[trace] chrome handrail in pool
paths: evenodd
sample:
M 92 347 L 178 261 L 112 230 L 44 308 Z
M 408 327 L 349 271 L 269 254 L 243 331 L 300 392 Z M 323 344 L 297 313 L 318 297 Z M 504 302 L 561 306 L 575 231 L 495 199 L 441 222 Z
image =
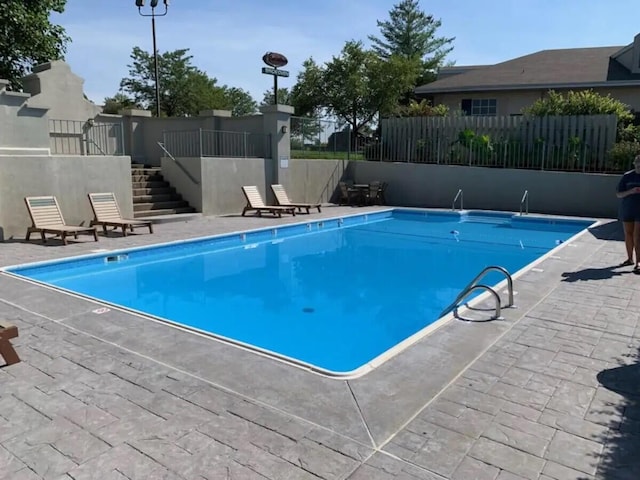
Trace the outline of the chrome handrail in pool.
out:
M 484 268 L 461 292 L 451 304 L 443 311 L 442 315 L 447 313 L 456 308 L 461 300 L 477 286 L 479 286 L 477 282 L 486 274 L 491 271 L 498 271 L 504 274 L 507 280 L 508 288 L 508 302 L 506 306 L 507 308 L 513 306 L 513 280 L 509 272 L 504 267 L 493 265 Z M 500 312 L 500 305 L 496 309 L 496 315 L 499 316 Z M 489 287 L 486 288 L 497 295 L 495 291 Z M 498 303 L 500 304 L 500 298 L 498 294 Z
M 458 198 L 460 197 L 460 209 L 462 212 L 463 208 L 463 190 L 461 189 L 459 189 L 456 195 L 453 200 L 452 205 L 452 211 L 456 210 L 455 209 L 455 205 Z
M 520 216 L 524 215 L 523 214 L 523 204 L 525 204 L 525 214 L 529 215 L 529 197 L 528 190 L 525 190 L 522 198 L 520 204 Z
M 500 318 L 501 312 L 501 301 L 499 296 L 496 291 L 492 288 L 486 285 L 482 284 L 476 284 L 469 288 L 465 291 L 465 295 L 466 295 L 477 289 L 483 289 L 489 291 L 495 299 L 495 313 L 491 320 Z M 458 309 L 458 304 L 454 308 L 454 312 Z

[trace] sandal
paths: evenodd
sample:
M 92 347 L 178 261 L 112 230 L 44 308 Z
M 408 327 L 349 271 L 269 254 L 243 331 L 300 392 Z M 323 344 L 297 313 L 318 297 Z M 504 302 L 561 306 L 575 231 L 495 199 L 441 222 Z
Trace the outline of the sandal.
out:
M 632 260 L 628 259 L 618 265 L 618 267 L 622 267 L 634 265 L 634 262 Z

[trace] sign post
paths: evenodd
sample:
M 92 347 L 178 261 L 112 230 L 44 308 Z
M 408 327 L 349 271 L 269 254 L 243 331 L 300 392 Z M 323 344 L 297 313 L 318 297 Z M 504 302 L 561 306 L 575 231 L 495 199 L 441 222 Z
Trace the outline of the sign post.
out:
M 279 67 L 287 66 L 288 61 L 286 57 L 282 54 L 274 52 L 268 52 L 263 55 L 262 60 L 269 67 L 262 67 L 262 73 L 265 74 L 272 75 L 274 80 L 274 104 L 278 105 L 278 77 L 289 77 L 289 71 L 283 70 L 279 70 Z

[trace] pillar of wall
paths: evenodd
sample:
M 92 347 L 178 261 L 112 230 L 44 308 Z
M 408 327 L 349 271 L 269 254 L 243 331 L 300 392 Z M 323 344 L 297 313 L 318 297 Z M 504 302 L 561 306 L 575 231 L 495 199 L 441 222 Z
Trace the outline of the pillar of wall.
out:
M 271 199 L 271 190 L 268 185 L 280 183 L 287 184 L 290 176 L 290 120 L 291 116 L 294 112 L 294 107 L 286 105 L 268 105 L 260 107 L 260 110 L 263 115 L 264 134 L 271 136 L 271 158 L 272 168 L 265 170 L 265 179 L 266 183 L 265 188 L 268 197 Z
M 131 157 L 132 163 L 146 163 L 146 158 L 144 132 L 143 123 L 146 118 L 152 117 L 152 111 L 137 109 L 126 109 L 119 112 L 122 115 L 123 123 L 125 150 L 125 154 Z

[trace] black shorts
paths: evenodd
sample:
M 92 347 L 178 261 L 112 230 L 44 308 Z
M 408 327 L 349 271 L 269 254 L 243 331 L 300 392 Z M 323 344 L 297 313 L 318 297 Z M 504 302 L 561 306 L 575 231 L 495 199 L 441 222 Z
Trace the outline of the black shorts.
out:
M 622 222 L 636 222 L 640 223 L 640 208 L 636 208 L 635 206 L 626 206 L 624 205 L 620 207 L 619 218 Z

